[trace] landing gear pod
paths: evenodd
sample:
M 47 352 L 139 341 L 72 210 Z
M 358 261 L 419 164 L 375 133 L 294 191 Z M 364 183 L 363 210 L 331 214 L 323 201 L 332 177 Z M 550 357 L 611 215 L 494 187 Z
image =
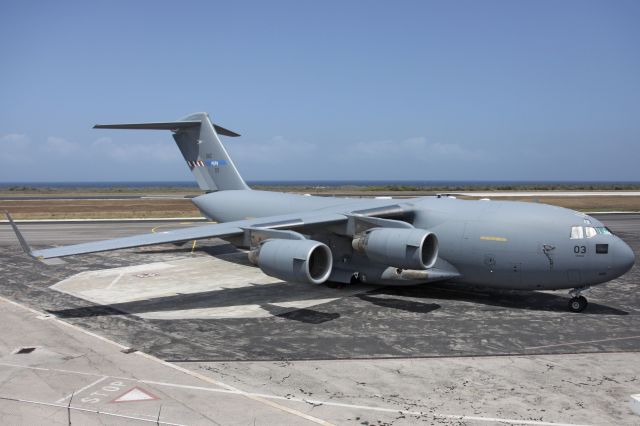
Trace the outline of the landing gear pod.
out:
M 263 242 L 260 247 L 249 254 L 249 258 L 253 263 L 257 264 L 264 273 L 270 276 L 287 281 L 321 284 L 326 281 L 331 273 L 333 264 L 332 253 L 328 246 L 320 242 L 311 240 L 270 239 Z
M 438 254 L 438 241 L 436 235 L 428 231 L 419 229 L 374 228 L 367 231 L 352 241 L 352 247 L 357 251 L 365 253 L 368 258 L 378 263 L 403 269 L 422 270 L 431 268 L 435 264 Z

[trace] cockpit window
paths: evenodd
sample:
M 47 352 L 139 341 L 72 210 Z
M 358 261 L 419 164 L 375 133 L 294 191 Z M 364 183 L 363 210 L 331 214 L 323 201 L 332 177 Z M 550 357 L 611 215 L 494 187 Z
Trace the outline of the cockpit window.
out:
M 573 226 L 571 229 L 570 239 L 583 239 L 584 237 L 583 227 L 581 226 Z
M 597 235 L 614 235 L 609 228 L 605 227 L 600 227 L 584 226 L 586 227 L 578 226 L 573 226 L 571 229 L 570 239 L 579 239 L 590 238 L 594 237 Z
M 596 227 L 595 229 L 598 234 L 607 235 L 613 235 L 613 233 L 606 227 Z

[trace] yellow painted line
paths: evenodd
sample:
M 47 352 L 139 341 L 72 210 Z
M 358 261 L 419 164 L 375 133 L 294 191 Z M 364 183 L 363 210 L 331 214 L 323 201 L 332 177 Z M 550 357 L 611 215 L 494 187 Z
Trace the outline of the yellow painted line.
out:
M 503 237 L 489 236 L 481 236 L 480 239 L 482 240 L 493 241 L 506 242 L 507 240 L 508 239 Z

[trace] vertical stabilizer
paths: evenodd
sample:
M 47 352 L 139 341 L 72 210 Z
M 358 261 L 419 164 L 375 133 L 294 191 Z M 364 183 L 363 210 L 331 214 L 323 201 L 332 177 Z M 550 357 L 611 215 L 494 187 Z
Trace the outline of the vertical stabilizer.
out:
M 124 129 L 140 129 L 171 130 L 174 138 L 188 166 L 192 172 L 200 188 L 204 191 L 243 190 L 250 189 L 243 180 L 220 140 L 219 135 L 232 136 L 239 136 L 238 134 L 216 125 L 211 122 L 207 113 L 195 113 L 174 122 L 98 125 L 93 128 Z
M 181 152 L 201 189 L 207 191 L 249 189 L 237 170 L 234 164 L 220 140 L 216 128 L 223 134 L 240 136 L 234 133 L 213 125 L 209 118 L 207 113 L 196 113 L 183 118 L 179 121 L 200 121 L 200 126 L 187 128 L 174 132 L 173 136 Z

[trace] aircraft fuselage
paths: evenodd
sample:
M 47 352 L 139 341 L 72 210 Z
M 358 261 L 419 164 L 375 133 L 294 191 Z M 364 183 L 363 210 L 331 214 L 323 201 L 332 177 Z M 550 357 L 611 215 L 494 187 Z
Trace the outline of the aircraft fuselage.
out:
M 635 255 L 627 244 L 607 229 L 600 221 L 582 213 L 559 207 L 542 204 L 507 201 L 463 200 L 445 196 L 438 196 L 398 200 L 398 204 L 414 206 L 412 217 L 406 220 L 416 228 L 428 230 L 436 234 L 439 242 L 438 267 L 457 271 L 457 277 L 445 276 L 441 279 L 498 288 L 530 290 L 544 290 L 588 287 L 612 280 L 627 272 L 634 263 Z M 213 220 L 223 222 L 317 210 L 319 214 L 333 212 L 374 209 L 379 205 L 389 205 L 389 200 L 320 197 L 260 191 L 231 190 L 202 195 L 193 200 L 204 215 Z M 424 282 L 421 278 L 409 279 L 386 265 L 372 265 L 351 252 L 350 246 L 339 243 L 341 238 L 327 234 L 314 235 L 314 239 L 327 242 L 334 252 L 334 264 L 338 271 L 342 268 L 346 273 L 331 278 L 338 280 L 355 272 L 366 282 L 390 285 L 409 285 Z

